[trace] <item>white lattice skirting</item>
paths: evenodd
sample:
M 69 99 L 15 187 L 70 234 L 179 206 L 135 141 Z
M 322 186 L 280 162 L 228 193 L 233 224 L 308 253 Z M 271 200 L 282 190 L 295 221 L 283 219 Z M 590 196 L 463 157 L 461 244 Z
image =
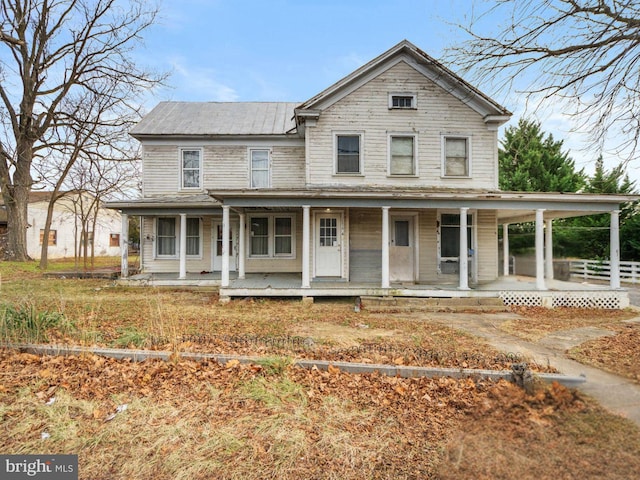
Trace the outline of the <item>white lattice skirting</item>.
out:
M 579 292 L 545 291 L 502 291 L 499 296 L 505 305 L 555 308 L 559 307 L 582 308 L 605 309 L 622 309 L 629 306 L 629 301 L 627 291 L 608 291 L 604 292 L 590 291 Z

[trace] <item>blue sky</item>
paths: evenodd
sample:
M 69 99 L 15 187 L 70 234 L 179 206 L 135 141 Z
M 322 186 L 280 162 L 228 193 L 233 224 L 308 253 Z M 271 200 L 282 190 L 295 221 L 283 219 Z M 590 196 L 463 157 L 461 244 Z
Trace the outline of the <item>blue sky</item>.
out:
M 195 101 L 305 101 L 402 40 L 407 39 L 436 59 L 441 58 L 445 48 L 465 40 L 466 36 L 455 24 L 467 23 L 477 0 L 212 0 L 163 0 L 160 19 L 144 36 L 145 48 L 139 51 L 140 62 L 159 70 L 173 72 L 168 82 L 170 87 L 158 90 L 145 102 L 148 110 L 161 100 Z M 585 139 L 578 134 L 570 132 L 572 125 L 562 112 L 554 108 L 537 112 L 536 118 L 541 121 L 543 130 L 563 140 L 577 166 L 591 173 L 597 152 L 584 152 Z M 527 112 L 521 96 L 494 92 L 489 85 L 475 85 L 514 113 L 511 124 L 524 115 L 532 116 L 531 109 Z M 487 18 L 483 26 L 489 31 L 505 23 L 507 18 Z M 628 170 L 631 178 L 640 178 L 640 172 L 637 168 Z M 617 165 L 617 159 L 605 155 L 606 165 Z

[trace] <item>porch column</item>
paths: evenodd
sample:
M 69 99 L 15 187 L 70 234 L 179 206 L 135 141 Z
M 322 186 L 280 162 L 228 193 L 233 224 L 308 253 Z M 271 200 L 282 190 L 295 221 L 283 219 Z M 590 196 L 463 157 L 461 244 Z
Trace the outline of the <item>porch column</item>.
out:
M 621 285 L 620 282 L 620 250 L 619 227 L 619 218 L 620 210 L 615 210 L 611 212 L 610 225 L 610 287 L 613 289 L 619 289 Z
M 121 248 L 121 278 L 127 278 L 129 273 L 128 270 L 128 246 L 129 228 L 128 215 L 125 213 L 121 213 L 121 236 L 120 240 Z
M 510 276 L 509 263 L 509 243 L 508 228 L 509 224 L 503 224 L 503 276 Z
M 381 271 L 382 275 L 381 288 L 390 288 L 389 263 L 389 243 L 390 239 L 389 224 L 389 213 L 390 207 L 386 206 L 382 208 L 382 262 Z
M 547 219 L 545 222 L 546 226 L 545 231 L 545 278 L 548 280 L 552 280 L 554 277 L 553 262 L 553 244 L 552 219 Z
M 536 265 L 536 286 L 537 290 L 546 290 L 546 285 L 544 275 L 544 219 L 543 217 L 544 209 L 536 209 L 535 234 L 535 243 Z
M 187 224 L 186 220 L 187 216 L 186 214 L 180 214 L 180 228 L 179 247 L 179 279 L 186 279 L 186 264 L 187 230 Z
M 246 239 L 245 235 L 246 223 L 246 213 L 240 213 L 239 217 L 238 250 L 239 248 L 238 257 L 238 279 L 245 279 L 245 254 L 246 244 L 245 246 Z
M 469 290 L 468 283 L 468 243 L 467 220 L 468 207 L 462 207 L 460 210 L 460 229 L 459 234 L 460 236 L 459 241 L 460 245 L 459 252 L 459 290 Z
M 223 213 L 222 218 L 222 256 L 221 279 L 221 287 L 229 287 L 229 234 L 230 230 L 229 219 L 230 206 L 222 206 Z
M 302 288 L 310 288 L 310 205 L 303 205 L 303 220 L 302 243 Z

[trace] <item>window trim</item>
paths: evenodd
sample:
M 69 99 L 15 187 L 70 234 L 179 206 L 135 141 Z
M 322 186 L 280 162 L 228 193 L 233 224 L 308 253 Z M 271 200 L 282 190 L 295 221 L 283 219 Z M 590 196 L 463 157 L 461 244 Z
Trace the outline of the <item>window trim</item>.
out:
M 404 132 L 389 132 L 387 136 L 387 174 L 389 177 L 410 178 L 414 178 L 419 176 L 418 167 L 418 138 L 417 134 Z M 413 138 L 413 151 L 412 168 L 413 172 L 409 174 L 404 174 L 392 173 L 392 138 L 398 137 Z
M 180 147 L 179 152 L 180 186 L 179 190 L 184 191 L 202 191 L 203 187 L 203 147 Z M 184 153 L 192 151 L 197 151 L 199 155 L 198 178 L 198 186 L 190 187 L 184 185 Z M 189 170 L 196 170 L 194 169 L 186 169 Z
M 296 213 L 273 213 L 265 214 L 255 213 L 248 216 L 247 220 L 249 227 L 247 231 L 248 258 L 253 259 L 296 259 Z M 251 250 L 251 225 L 254 218 L 267 218 L 267 228 L 268 250 L 267 254 L 254 254 Z M 276 254 L 276 241 L 275 226 L 277 218 L 287 218 L 291 220 L 291 254 L 285 253 Z M 283 235 L 278 236 L 283 238 Z
M 50 229 L 49 232 L 49 238 L 47 242 L 47 246 L 57 246 L 57 229 Z M 39 244 L 41 247 L 44 241 L 44 229 L 40 229 L 39 236 Z
M 252 189 L 271 188 L 272 182 L 272 149 L 269 147 L 249 147 L 248 150 L 248 159 L 249 181 L 249 188 Z M 267 186 L 262 186 L 254 187 L 253 184 L 253 151 L 266 151 L 268 156 L 266 169 L 267 173 Z M 261 171 L 266 171 L 264 170 L 258 170 Z
M 364 176 L 364 131 L 333 131 L 333 151 L 334 161 L 333 174 L 337 176 Z M 359 172 L 338 172 L 338 138 L 343 136 L 355 136 L 359 137 Z
M 417 110 L 417 94 L 413 92 L 388 92 L 388 106 L 389 110 Z M 410 107 L 396 106 L 393 105 L 393 99 L 400 97 L 406 97 L 412 99 Z
M 472 178 L 472 136 L 468 134 L 457 134 L 453 133 L 451 134 L 441 134 L 441 177 L 448 179 L 459 179 Z M 467 171 L 467 175 L 446 175 L 446 163 L 447 159 L 446 152 L 446 139 L 463 139 L 466 141 L 467 151 L 466 161 Z

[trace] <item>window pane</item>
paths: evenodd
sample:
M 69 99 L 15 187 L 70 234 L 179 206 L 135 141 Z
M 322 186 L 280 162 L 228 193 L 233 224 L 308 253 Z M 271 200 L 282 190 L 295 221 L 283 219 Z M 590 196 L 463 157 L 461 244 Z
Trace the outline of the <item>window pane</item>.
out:
M 337 137 L 337 173 L 360 173 L 360 139 L 359 135 L 347 136 L 342 135 Z
M 268 237 L 251 237 L 251 255 L 268 255 Z
M 199 231 L 200 223 L 198 218 L 187 218 L 187 224 L 186 222 L 187 232 L 187 236 L 199 236 Z
M 183 151 L 183 168 L 192 169 L 199 169 L 200 161 L 200 150 L 194 150 L 192 151 Z
M 390 173 L 393 175 L 410 175 L 414 174 L 414 141 L 413 137 L 391 137 L 391 158 Z
M 405 220 L 400 221 L 395 221 L 395 246 L 410 246 L 409 239 L 409 221 Z
M 445 141 L 446 156 L 445 167 L 445 175 L 450 176 L 468 176 L 468 170 L 467 140 L 463 138 L 447 138 Z
M 199 187 L 200 181 L 200 176 L 198 170 L 184 170 L 183 173 L 183 187 L 187 188 L 194 187 Z
M 291 218 L 275 218 L 275 235 L 291 235 Z
M 292 254 L 291 245 L 291 237 L 276 237 L 275 242 L 275 254 Z
M 187 230 L 187 234 L 186 255 L 200 255 L 200 222 L 198 218 L 187 218 L 186 223 Z
M 252 150 L 251 153 L 252 160 L 252 164 L 253 168 L 261 168 L 263 169 L 268 167 L 269 154 L 268 150 Z
M 260 218 L 253 217 L 251 223 L 251 236 L 262 235 L 268 235 L 268 217 L 258 217 Z
M 175 255 L 176 251 L 175 222 L 175 218 L 157 218 L 157 255 Z
M 460 241 L 459 227 L 442 227 L 441 230 L 441 257 L 459 257 L 459 239 Z
M 171 218 L 158 218 L 158 236 L 175 236 L 175 219 Z
M 253 170 L 251 178 L 251 188 L 268 188 L 268 171 L 257 171 Z

